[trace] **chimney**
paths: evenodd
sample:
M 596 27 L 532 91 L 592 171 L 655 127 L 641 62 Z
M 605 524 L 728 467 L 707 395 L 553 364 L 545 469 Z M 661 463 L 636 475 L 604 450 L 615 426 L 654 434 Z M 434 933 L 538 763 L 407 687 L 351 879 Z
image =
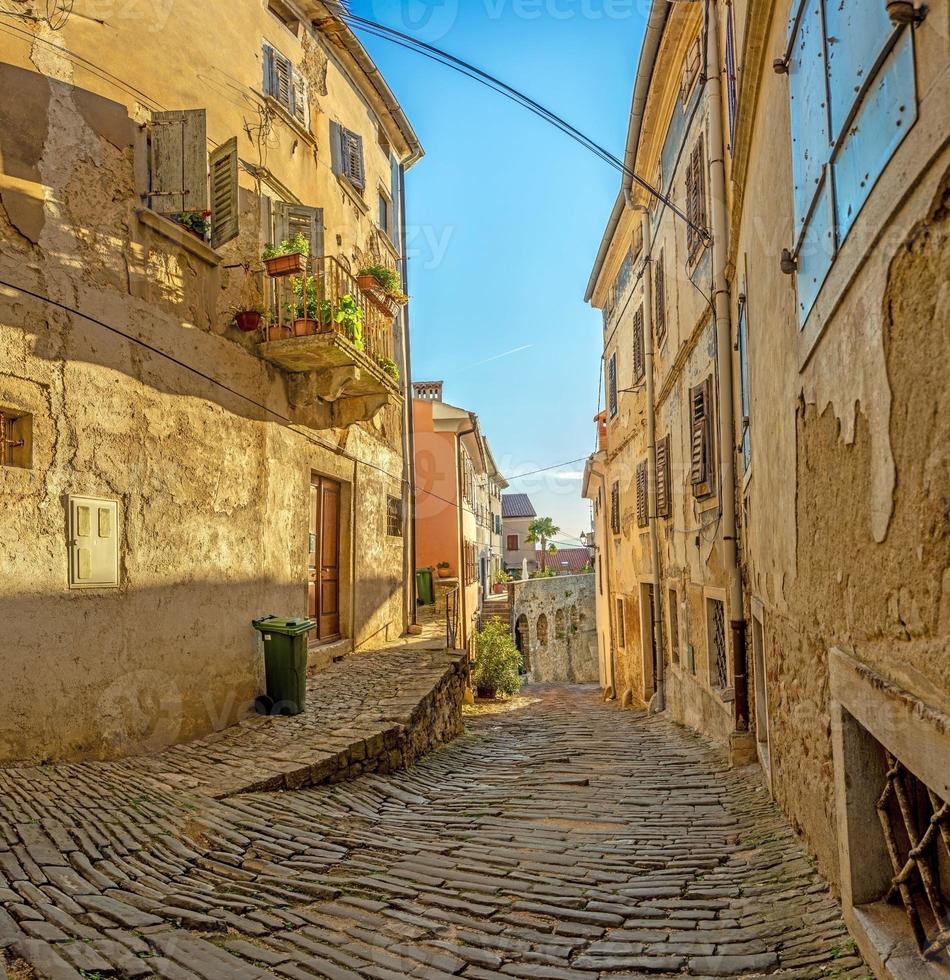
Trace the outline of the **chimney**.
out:
M 413 396 L 415 399 L 441 402 L 443 400 L 442 395 L 443 385 L 443 381 L 432 381 L 428 382 L 413 382 Z

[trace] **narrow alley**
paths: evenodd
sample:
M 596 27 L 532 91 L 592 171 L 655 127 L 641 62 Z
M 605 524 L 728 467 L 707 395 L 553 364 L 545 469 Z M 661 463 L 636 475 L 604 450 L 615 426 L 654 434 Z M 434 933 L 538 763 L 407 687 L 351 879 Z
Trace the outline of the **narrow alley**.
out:
M 142 778 L 102 780 L 100 806 L 95 804 L 97 769 L 115 772 L 128 764 L 63 766 L 70 783 L 68 807 L 42 782 L 45 768 L 0 773 L 5 817 L 0 830 L 0 869 L 10 883 L 1 895 L 20 921 L 0 912 L 0 942 L 8 947 L 13 978 L 26 960 L 44 977 L 204 978 L 305 977 L 545 977 L 554 980 L 612 975 L 863 977 L 869 975 L 849 940 L 839 908 L 762 784 L 750 770 L 730 770 L 723 755 L 675 724 L 604 704 L 593 687 L 527 687 L 513 709 L 468 717 L 464 734 L 406 771 L 295 791 L 242 794 L 220 799 L 150 790 Z

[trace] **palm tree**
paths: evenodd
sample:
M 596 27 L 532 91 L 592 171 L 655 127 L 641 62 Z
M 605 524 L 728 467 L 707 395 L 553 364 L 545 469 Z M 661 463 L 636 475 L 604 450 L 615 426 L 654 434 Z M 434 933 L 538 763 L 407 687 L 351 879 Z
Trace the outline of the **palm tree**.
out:
M 524 539 L 529 543 L 539 542 L 541 554 L 541 572 L 546 571 L 547 541 L 560 533 L 560 528 L 555 525 L 550 517 L 537 517 L 528 525 L 528 533 Z

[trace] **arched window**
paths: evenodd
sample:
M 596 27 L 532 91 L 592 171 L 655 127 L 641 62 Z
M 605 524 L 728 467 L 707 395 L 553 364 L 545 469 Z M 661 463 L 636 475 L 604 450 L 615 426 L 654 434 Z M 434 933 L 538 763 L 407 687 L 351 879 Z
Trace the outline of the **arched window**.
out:
M 518 649 L 522 656 L 523 666 L 524 671 L 530 670 L 530 659 L 529 655 L 530 645 L 530 638 L 528 621 L 525 615 L 521 614 L 517 619 L 515 631 L 515 642 Z
M 565 618 L 563 609 L 557 609 L 555 616 L 555 639 L 563 639 L 565 636 Z
M 546 646 L 548 643 L 548 622 L 545 614 L 542 614 L 538 617 L 536 630 L 538 642 L 540 646 Z

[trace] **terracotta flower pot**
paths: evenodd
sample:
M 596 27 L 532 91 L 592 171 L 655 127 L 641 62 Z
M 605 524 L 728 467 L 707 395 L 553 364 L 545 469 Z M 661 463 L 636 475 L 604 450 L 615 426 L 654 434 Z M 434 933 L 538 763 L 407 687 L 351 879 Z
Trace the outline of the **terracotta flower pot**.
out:
M 244 332 L 253 332 L 261 328 L 263 316 L 260 312 L 254 311 L 242 311 L 235 314 L 234 320 L 238 328 Z
M 294 335 L 291 328 L 285 325 L 281 325 L 273 324 L 267 328 L 267 337 L 268 341 L 275 341 L 287 339 Z
M 305 257 L 302 253 L 295 252 L 289 254 L 272 257 L 263 260 L 267 273 L 272 279 L 301 274 L 305 271 Z
M 370 292 L 382 289 L 377 279 L 372 275 L 359 275 L 357 278 L 357 282 L 360 288 L 366 292 Z
M 507 593 L 507 585 L 502 583 L 495 583 L 492 587 L 492 593 L 497 595 Z
M 451 568 L 437 568 L 437 574 L 440 579 L 450 578 L 451 574 Z
M 312 335 L 317 332 L 317 321 L 309 318 L 298 318 L 293 321 L 293 333 L 295 337 L 303 337 Z

